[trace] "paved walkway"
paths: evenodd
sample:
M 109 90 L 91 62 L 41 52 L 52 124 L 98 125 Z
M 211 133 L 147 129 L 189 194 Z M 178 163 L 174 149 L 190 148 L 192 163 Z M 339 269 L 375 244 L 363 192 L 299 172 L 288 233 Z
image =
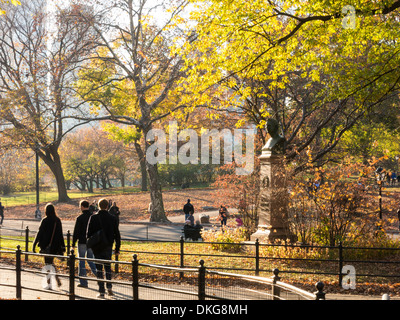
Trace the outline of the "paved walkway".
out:
M 37 273 L 37 269 L 35 273 L 23 271 L 21 282 L 23 287 L 22 292 L 22 300 L 68 300 L 69 280 L 67 276 L 62 276 L 61 279 L 62 286 L 58 287 L 53 280 L 52 290 L 44 289 L 47 284 L 45 275 Z M 197 288 L 195 285 L 179 284 L 174 285 L 168 284 L 169 289 L 183 290 L 191 293 L 194 295 L 188 295 L 179 293 L 156 290 L 151 288 L 139 288 L 139 300 L 197 300 Z M 12 267 L 5 265 L 0 265 L 0 299 L 15 299 L 16 293 L 15 284 L 15 271 Z M 89 288 L 78 288 L 78 280 L 75 281 L 75 288 L 76 300 L 97 300 L 98 288 L 96 279 L 92 278 L 89 282 Z M 126 282 L 126 285 L 118 283 L 113 285 L 113 296 L 106 295 L 105 300 L 132 300 L 132 288 L 130 283 Z M 382 300 L 382 296 L 369 296 L 338 294 L 328 294 L 325 295 L 327 300 Z M 227 297 L 231 296 L 232 299 L 237 299 L 237 289 L 229 293 L 229 289 L 225 289 L 217 288 L 208 288 L 208 294 Z M 262 294 L 246 288 L 240 288 L 240 300 L 253 300 L 262 298 Z M 162 287 L 162 284 L 152 283 L 148 283 L 148 285 L 154 285 Z M 390 300 L 400 300 L 400 297 L 391 297 Z M 285 298 L 297 300 L 295 296 L 290 297 Z M 267 300 L 267 293 L 264 294 Z M 6 270 L 1 268 L 7 268 Z
M 40 270 L 31 269 L 28 271 L 23 269 L 21 278 L 22 292 L 22 300 L 69 300 L 69 279 L 66 275 L 61 276 L 61 286 L 57 286 L 55 279 L 50 281 L 52 284 L 52 289 L 47 289 L 48 285 L 46 275 L 40 274 Z M 140 282 L 139 292 L 139 300 L 197 300 L 198 289 L 196 280 L 191 284 L 184 281 L 179 284 L 165 284 L 157 282 Z M 264 291 L 259 289 L 257 290 L 241 286 L 236 286 L 236 282 L 232 282 L 233 286 L 228 286 L 208 285 L 206 288 L 207 294 L 214 297 L 224 297 L 225 299 L 240 300 L 261 300 L 270 299 L 270 286 L 266 286 Z M 5 299 L 15 299 L 16 293 L 15 282 L 16 274 L 13 267 L 5 264 L 0 264 L 0 298 Z M 97 280 L 93 277 L 89 277 L 89 288 L 82 288 L 78 287 L 78 280 L 75 281 L 75 300 L 100 300 L 97 296 L 98 292 Z M 133 300 L 133 290 L 130 282 L 118 281 L 118 283 L 113 285 L 113 295 L 105 295 L 104 299 L 111 300 Z M 297 300 L 297 296 L 290 293 L 281 295 L 286 299 L 291 300 Z M 197 280 L 197 273 L 194 273 L 190 276 Z M 168 289 L 168 291 L 160 290 L 153 287 Z M 172 292 L 171 290 L 179 290 L 179 292 Z
M 68 277 L 64 275 L 60 276 L 61 280 L 61 285 L 59 288 L 54 280 L 51 280 L 52 288 L 48 290 L 48 285 L 46 275 L 40 274 L 40 270 L 32 270 L 27 272 L 23 270 L 21 280 L 22 288 L 22 300 L 69 300 L 69 281 Z M 0 299 L 16 299 L 16 288 L 10 286 L 15 286 L 16 281 L 15 270 L 11 267 L 4 264 L 0 266 Z M 166 295 L 164 292 L 149 288 L 139 289 L 139 299 L 146 300 L 188 300 L 188 295 L 169 292 Z M 78 287 L 79 281 L 75 280 L 75 290 L 76 300 L 98 300 L 97 296 L 98 292 L 98 287 L 96 278 L 90 277 L 88 288 L 82 288 Z M 131 283 L 121 281 L 117 284 L 113 284 L 113 296 L 105 294 L 105 299 L 110 300 L 132 300 L 133 294 Z M 181 286 L 175 285 L 176 289 L 185 290 L 196 293 L 194 286 Z M 168 285 L 168 289 L 175 286 Z
M 159 224 L 161 223 L 153 223 L 146 221 L 140 220 L 128 222 L 121 222 L 119 227 L 122 239 L 127 240 L 151 240 L 174 241 L 178 241 L 182 235 L 182 229 L 184 222 L 184 214 L 181 215 L 168 217 L 171 223 Z M 19 229 L 23 230 L 28 226 L 30 230 L 36 232 L 38 229 L 40 221 L 32 219 L 33 220 L 4 220 L 3 226 L 9 228 Z M 73 233 L 75 221 L 62 221 L 63 231 L 66 234 L 68 230 Z M 218 210 L 213 210 L 211 211 L 199 212 L 195 214 L 195 220 L 200 220 L 200 215 L 205 214 L 214 217 L 218 215 Z M 206 227 L 211 227 L 214 225 L 211 224 Z

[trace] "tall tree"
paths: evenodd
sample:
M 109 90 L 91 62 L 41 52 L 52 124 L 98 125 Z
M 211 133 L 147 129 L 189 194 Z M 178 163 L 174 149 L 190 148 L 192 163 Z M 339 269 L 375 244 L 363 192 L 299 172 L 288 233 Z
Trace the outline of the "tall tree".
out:
M 345 132 L 361 119 L 367 111 L 373 110 L 398 93 L 400 76 L 399 61 L 399 26 L 398 13 L 400 1 L 340 1 L 328 2 L 320 0 L 306 1 L 276 1 L 264 0 L 255 2 L 215 0 L 211 1 L 191 1 L 198 4 L 191 17 L 198 23 L 194 26 L 196 41 L 187 44 L 186 66 L 188 75 L 184 83 L 194 93 L 187 97 L 196 103 L 218 104 L 222 107 L 234 107 L 245 109 L 247 115 L 260 120 L 271 115 L 280 121 L 290 143 L 288 158 L 294 159 L 310 145 L 319 145 L 315 150 L 314 161 L 318 161 L 335 148 Z M 222 101 L 215 97 L 226 97 Z
M 112 7 L 105 5 L 99 13 L 103 15 L 93 27 L 101 39 L 97 57 L 98 69 L 94 70 L 89 66 L 88 72 L 82 72 L 82 77 L 78 91 L 82 98 L 99 108 L 99 115 L 97 119 L 110 119 L 118 123 L 136 127 L 137 133 L 146 138 L 159 120 L 184 107 L 179 100 L 171 101 L 172 92 L 176 87 L 176 82 L 182 75 L 181 70 L 184 61 L 172 50 L 172 40 L 176 37 L 183 39 L 180 29 L 175 27 L 172 22 L 173 18 L 179 16 L 187 4 L 187 1 L 169 1 L 154 3 L 147 1 L 120 0 L 114 2 Z M 152 204 L 151 221 L 167 221 L 157 169 L 157 165 L 146 161 L 146 168 L 149 180 L 149 186 Z M 123 94 L 122 87 L 134 97 L 127 103 L 118 103 L 117 98 Z M 142 152 L 145 156 L 150 145 L 150 141 L 145 140 Z M 151 18 L 156 10 L 160 13 L 157 19 Z M 126 18 L 127 24 L 122 23 L 122 17 Z M 106 78 L 99 83 L 99 76 Z M 167 12 L 166 4 L 170 5 Z M 109 72 L 111 65 L 113 72 Z M 109 12 L 114 15 L 110 18 Z
M 59 147 L 63 138 L 74 126 L 67 123 L 61 116 L 75 111 L 80 102 L 72 98 L 70 84 L 75 75 L 77 69 L 93 47 L 94 39 L 93 35 L 90 31 L 90 25 L 85 21 L 90 20 L 90 11 L 80 6 L 73 5 L 66 9 L 58 9 L 51 15 L 43 9 L 44 1 L 36 0 L 15 8 L 10 8 L 0 20 L 0 133 L 37 153 L 54 175 L 58 189 L 58 201 L 69 201 L 59 153 Z M 86 20 L 79 17 L 78 13 L 86 16 Z
M 60 149 L 63 160 L 63 164 L 68 182 L 73 184 L 81 190 L 87 190 L 92 193 L 95 183 L 97 187 L 105 189 L 109 187 L 110 179 L 119 179 L 123 188 L 125 180 L 127 174 L 135 169 L 136 161 L 132 161 L 132 151 L 127 149 L 121 142 L 116 142 L 108 139 L 107 133 L 98 128 L 95 127 L 91 128 L 81 128 L 75 132 L 70 134 L 63 142 Z

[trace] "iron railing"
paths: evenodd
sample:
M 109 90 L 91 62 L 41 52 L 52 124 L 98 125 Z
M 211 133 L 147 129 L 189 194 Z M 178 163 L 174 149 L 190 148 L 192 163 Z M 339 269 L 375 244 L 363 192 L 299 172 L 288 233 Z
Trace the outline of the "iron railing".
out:
M 120 252 L 123 253 L 140 254 L 144 255 L 149 254 L 176 256 L 179 262 L 174 265 L 168 265 L 169 267 L 190 268 L 197 267 L 186 262 L 188 258 L 198 257 L 197 262 L 205 254 L 201 253 L 189 252 L 186 248 L 187 244 L 199 246 L 208 245 L 237 246 L 246 247 L 248 250 L 239 254 L 233 254 L 207 253 L 207 257 L 212 257 L 214 261 L 225 259 L 246 259 L 255 267 L 247 268 L 240 268 L 232 264 L 230 267 L 224 266 L 208 266 L 208 268 L 218 271 L 227 271 L 252 273 L 257 276 L 271 271 L 270 267 L 262 267 L 267 261 L 272 265 L 284 262 L 300 263 L 319 264 L 320 268 L 310 268 L 292 269 L 289 264 L 285 269 L 281 268 L 281 273 L 286 273 L 302 275 L 329 276 L 337 277 L 339 286 L 341 286 L 342 280 L 344 275 L 343 268 L 346 264 L 351 264 L 357 267 L 357 278 L 390 278 L 394 281 L 400 280 L 400 261 L 398 258 L 387 260 L 383 259 L 355 259 L 351 257 L 367 252 L 378 251 L 388 253 L 396 257 L 400 257 L 400 248 L 362 247 L 350 247 L 344 246 L 340 243 L 336 246 L 324 246 L 289 244 L 265 244 L 258 241 L 244 243 L 200 242 L 185 241 L 183 237 L 178 241 L 144 240 L 129 240 L 121 239 L 124 241 L 130 241 L 138 243 L 174 243 L 180 248 L 175 252 L 161 252 L 156 250 L 148 251 L 134 251 L 124 250 L 122 245 Z M 313 250 L 328 250 L 327 258 L 300 258 L 280 256 L 267 256 L 260 254 L 260 249 L 269 248 L 282 248 L 285 252 L 292 249 L 308 251 Z M 2 246 L 1 239 L 19 241 L 24 243 L 25 251 L 25 261 L 28 261 L 30 238 L 32 231 L 27 227 L 24 229 L 8 229 L 4 227 L 0 229 L 0 249 L 8 250 L 13 249 Z M 65 236 L 67 245 L 67 255 L 70 254 L 72 234 L 68 231 Z M 17 233 L 24 235 L 17 238 L 11 238 L 9 234 L 5 236 L 3 230 Z M 118 256 L 115 256 L 115 272 L 118 273 L 119 262 L 118 261 Z M 364 271 L 366 265 L 374 266 Z M 382 266 L 394 266 L 391 268 L 382 268 Z
M 207 270 L 203 259 L 197 268 L 181 268 L 139 263 L 137 255 L 133 255 L 132 261 L 119 261 L 79 258 L 75 257 L 73 249 L 68 256 L 50 255 L 38 253 L 23 252 L 19 245 L 16 251 L 0 251 L 1 254 L 15 255 L 15 265 L 1 265 L 2 275 L 8 275 L 8 282 L 0 276 L 0 286 L 15 289 L 15 295 L 7 298 L 26 299 L 34 299 L 41 295 L 48 299 L 50 295 L 55 295 L 61 298 L 72 300 L 81 299 L 96 299 L 94 290 L 81 289 L 75 285 L 78 280 L 83 278 L 96 283 L 100 281 L 118 288 L 115 293 L 118 299 L 145 300 L 156 300 L 156 294 L 160 299 L 189 300 L 187 299 L 209 300 L 222 299 L 226 300 L 293 299 L 320 300 L 325 299 L 322 283 L 318 284 L 316 293 L 310 293 L 280 281 L 279 272 L 276 268 L 272 278 L 250 276 Z M 21 259 L 22 255 L 26 255 L 42 257 L 51 257 L 67 260 L 67 271 L 57 275 L 67 280 L 67 285 L 63 289 L 53 290 L 44 289 L 41 285 L 54 275 L 44 268 L 40 271 L 25 265 Z M 116 279 L 110 280 L 99 279 L 95 277 L 81 277 L 77 275 L 77 264 L 79 260 L 92 261 L 98 264 L 114 263 L 131 265 L 131 271 L 125 280 Z M 156 274 L 163 273 L 161 279 L 156 281 L 149 281 L 148 277 Z M 185 272 L 184 282 L 178 280 L 178 275 Z M 43 280 L 38 282 L 38 276 Z M 120 291 L 123 286 L 124 292 Z

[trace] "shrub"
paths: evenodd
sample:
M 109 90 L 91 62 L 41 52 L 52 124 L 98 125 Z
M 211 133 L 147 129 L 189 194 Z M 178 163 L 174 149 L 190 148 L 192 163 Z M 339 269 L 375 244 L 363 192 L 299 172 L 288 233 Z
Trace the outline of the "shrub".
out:
M 219 229 L 213 228 L 215 229 L 203 230 L 202 233 L 202 237 L 204 242 L 213 242 L 210 247 L 214 250 L 217 250 L 227 252 L 241 252 L 241 247 L 240 243 L 246 240 L 246 228 L 229 228 Z

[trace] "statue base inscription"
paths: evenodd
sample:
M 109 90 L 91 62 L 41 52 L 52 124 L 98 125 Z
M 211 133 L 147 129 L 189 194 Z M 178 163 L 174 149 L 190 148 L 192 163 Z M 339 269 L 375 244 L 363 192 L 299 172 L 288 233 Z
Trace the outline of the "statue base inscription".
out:
M 261 242 L 275 242 L 278 240 L 288 241 L 292 242 L 296 241 L 296 237 L 290 233 L 287 213 L 288 201 L 288 192 L 286 186 L 286 178 L 284 168 L 282 164 L 284 156 L 271 153 L 269 150 L 263 150 L 262 154 L 260 157 L 260 177 L 261 181 L 260 190 L 260 199 L 258 215 L 258 229 L 250 238 L 253 242 L 257 239 Z

